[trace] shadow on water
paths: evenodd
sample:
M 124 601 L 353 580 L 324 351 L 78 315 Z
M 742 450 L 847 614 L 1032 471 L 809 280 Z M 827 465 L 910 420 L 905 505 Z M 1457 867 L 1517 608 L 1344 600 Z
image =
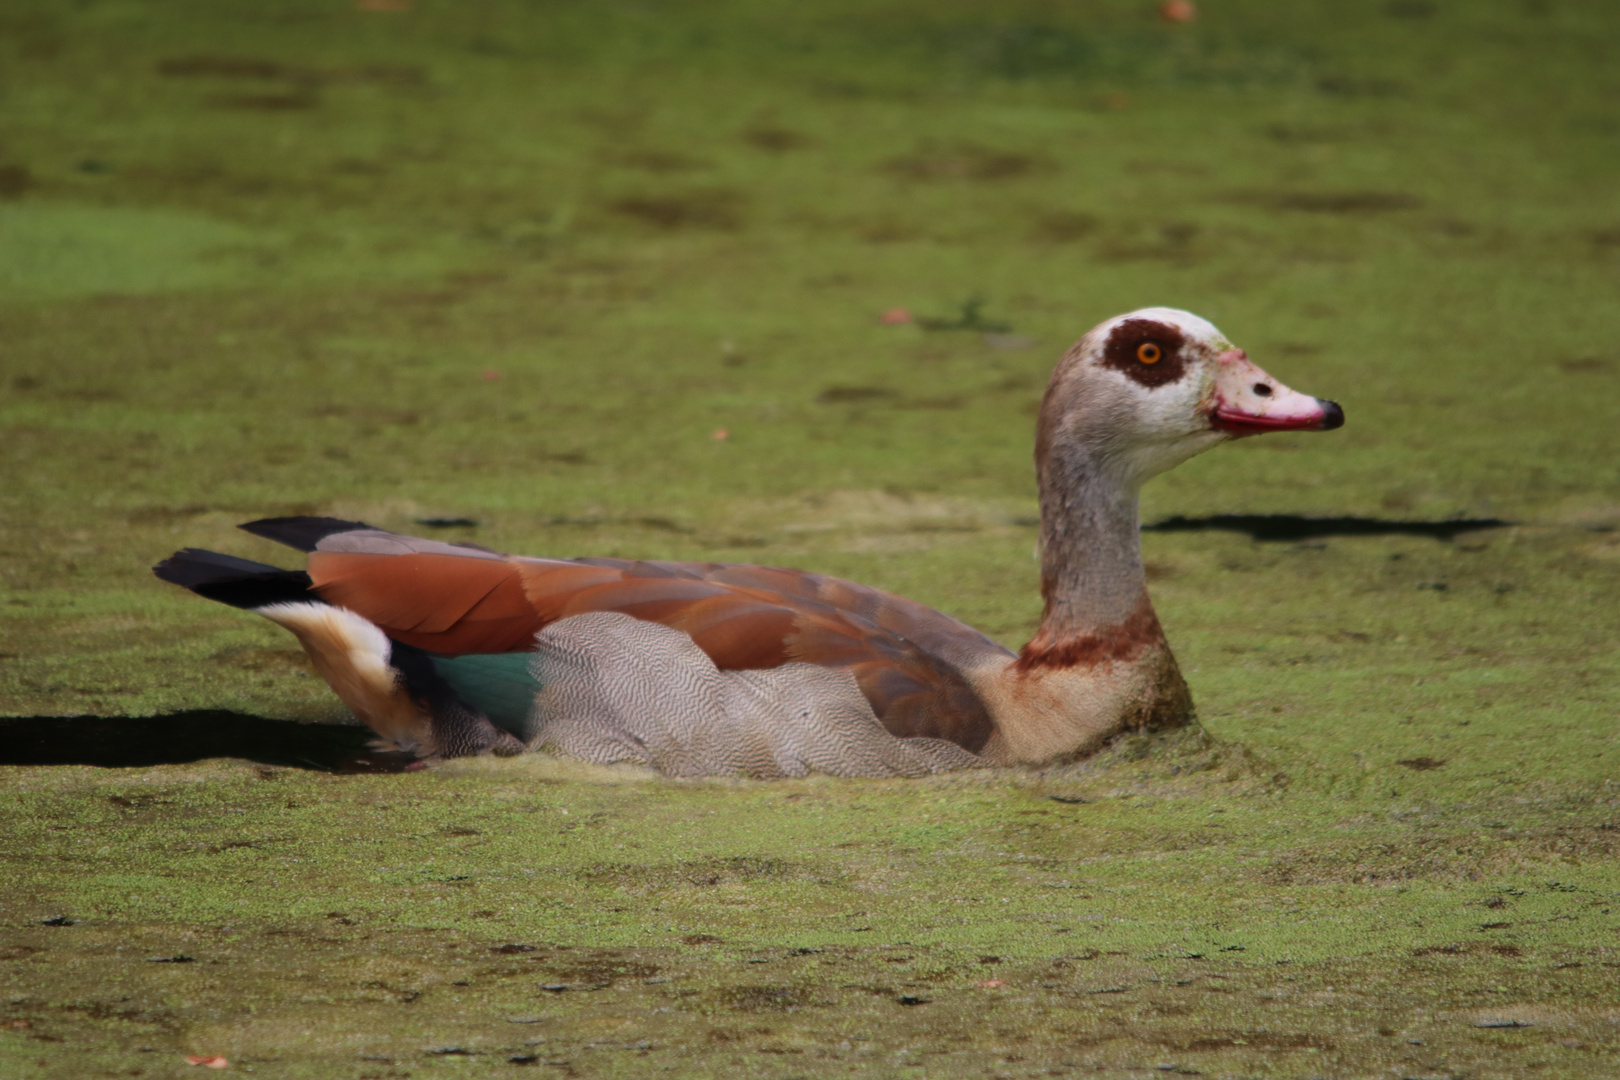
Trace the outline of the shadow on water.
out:
M 210 758 L 238 758 L 262 764 L 330 772 L 399 772 L 411 767 L 416 758 L 402 753 L 379 753 L 368 748 L 373 735 L 367 728 L 273 720 L 222 710 L 195 710 L 154 717 L 0 717 L 0 765 L 87 765 L 103 767 L 135 767 L 188 763 Z
M 1332 537 L 1392 535 L 1420 536 L 1449 542 L 1462 533 L 1505 527 L 1515 523 L 1495 518 L 1463 518 L 1440 521 L 1411 521 L 1356 517 L 1307 517 L 1295 515 L 1254 515 L 1222 514 L 1198 518 L 1190 518 L 1178 515 L 1144 527 L 1142 531 L 1157 532 L 1223 531 L 1246 533 L 1256 541 L 1295 541 Z

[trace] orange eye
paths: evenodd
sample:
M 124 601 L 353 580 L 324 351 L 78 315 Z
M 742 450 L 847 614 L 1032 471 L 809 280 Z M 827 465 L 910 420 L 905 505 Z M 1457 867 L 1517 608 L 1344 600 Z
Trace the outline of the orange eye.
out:
M 1159 345 L 1152 342 L 1143 342 L 1136 351 L 1137 360 L 1146 364 L 1156 364 L 1162 357 L 1162 351 Z

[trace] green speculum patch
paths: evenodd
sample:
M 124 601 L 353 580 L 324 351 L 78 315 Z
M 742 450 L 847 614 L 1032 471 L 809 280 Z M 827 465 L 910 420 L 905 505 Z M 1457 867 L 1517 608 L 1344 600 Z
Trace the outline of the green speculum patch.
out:
M 424 1076 L 531 1066 L 572 1074 L 995 1075 L 1170 1066 L 1209 1075 L 1607 1076 L 1614 1072 L 1616 618 L 1620 552 L 1613 400 L 1620 236 L 1609 4 L 1394 4 L 1331 11 L 1254 2 L 1205 6 L 1193 24 L 1159 23 L 1152 6 L 683 4 L 658 10 L 295 3 L 230 15 L 201 4 L 11 5 L 0 18 L 8 105 L 0 122 L 0 611 L 0 752 L 45 763 L 3 768 L 0 1072 L 28 1077 L 178 1069 L 193 1054 L 289 1075 Z M 1097 761 L 1037 775 L 987 772 L 915 782 L 685 783 L 530 759 L 368 775 L 361 738 L 274 726 L 344 714 L 278 629 L 155 582 L 146 567 L 183 545 L 291 564 L 235 522 L 318 512 L 521 553 L 767 562 L 851 577 L 933 604 L 1017 647 L 1038 620 L 1029 434 L 1046 373 L 1074 336 L 1104 316 L 1152 303 L 1204 314 L 1286 384 L 1345 404 L 1343 431 L 1257 438 L 1207 454 L 1148 486 L 1145 520 L 1231 515 L 1513 523 L 1469 531 L 1260 534 L 1207 527 L 1144 534 L 1150 589 L 1198 703 L 1203 729 L 1119 743 Z M 120 743 L 82 716 L 141 719 L 181 710 L 176 739 Z

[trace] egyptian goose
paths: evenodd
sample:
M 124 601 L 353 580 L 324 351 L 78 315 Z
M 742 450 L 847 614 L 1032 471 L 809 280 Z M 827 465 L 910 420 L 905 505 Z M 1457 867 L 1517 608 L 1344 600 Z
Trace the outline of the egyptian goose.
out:
M 1067 352 L 1050 379 L 1039 414 L 1035 458 L 1040 498 L 1042 621 L 1034 639 L 1016 655 L 972 628 L 923 605 L 862 585 L 806 572 L 751 565 L 509 557 L 480 547 L 400 536 L 356 522 L 309 517 L 267 519 L 241 528 L 310 553 L 307 571 L 287 570 L 198 549 L 182 550 L 154 568 L 158 578 L 268 618 L 293 632 L 339 698 L 387 744 L 428 759 L 542 748 L 595 762 L 636 762 L 673 775 L 914 776 L 978 764 L 1041 764 L 1085 755 L 1124 730 L 1186 723 L 1192 702 L 1149 599 L 1139 548 L 1138 493 L 1144 481 L 1226 440 L 1273 431 L 1327 430 L 1344 423 L 1339 405 L 1290 390 L 1255 365 L 1209 322 L 1183 311 L 1150 307 L 1101 322 Z

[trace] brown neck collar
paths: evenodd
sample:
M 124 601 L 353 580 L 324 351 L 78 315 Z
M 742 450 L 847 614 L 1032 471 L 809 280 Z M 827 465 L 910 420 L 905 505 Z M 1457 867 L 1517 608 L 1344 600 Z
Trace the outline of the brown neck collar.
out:
M 1035 637 L 1023 648 L 1014 666 L 1016 670 L 1026 673 L 1044 669 L 1087 668 L 1114 662 L 1132 663 L 1150 648 L 1166 646 L 1164 634 L 1145 589 L 1136 607 L 1127 618 L 1116 624 L 1084 630 L 1063 632 L 1050 618 L 1045 619 Z

